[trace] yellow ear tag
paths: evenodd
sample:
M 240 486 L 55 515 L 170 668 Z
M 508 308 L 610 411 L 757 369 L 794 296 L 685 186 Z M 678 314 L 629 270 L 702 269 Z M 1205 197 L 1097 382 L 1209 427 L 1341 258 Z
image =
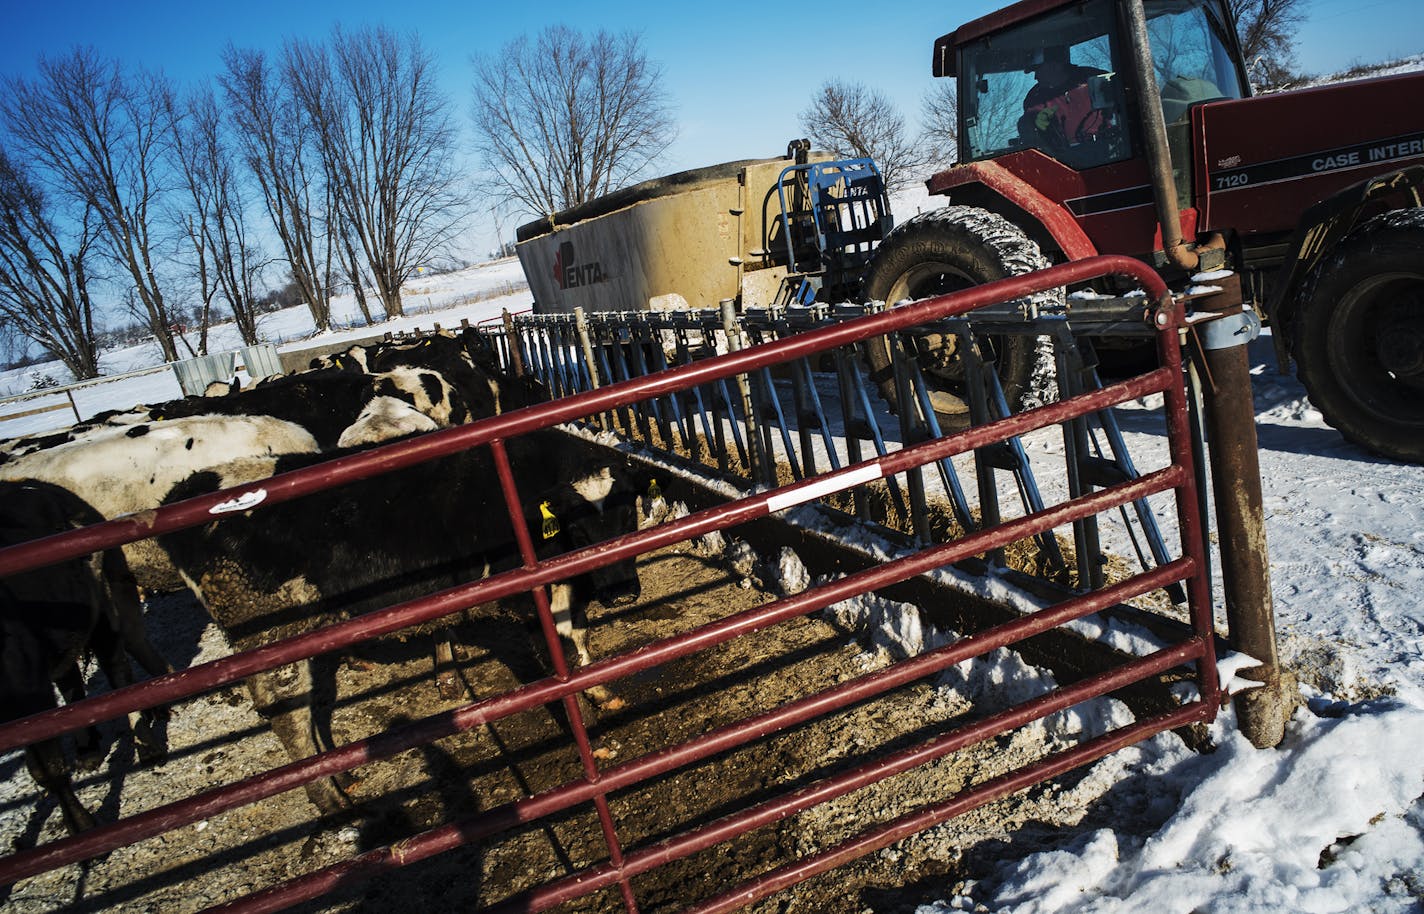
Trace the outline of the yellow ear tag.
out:
M 560 528 L 558 520 L 552 512 L 550 506 L 550 502 L 546 501 L 540 503 L 539 508 L 542 519 L 542 536 L 545 540 L 554 538 L 560 532 Z
M 648 497 L 653 500 L 661 499 L 662 495 L 656 479 L 651 479 L 648 486 L 647 493 Z

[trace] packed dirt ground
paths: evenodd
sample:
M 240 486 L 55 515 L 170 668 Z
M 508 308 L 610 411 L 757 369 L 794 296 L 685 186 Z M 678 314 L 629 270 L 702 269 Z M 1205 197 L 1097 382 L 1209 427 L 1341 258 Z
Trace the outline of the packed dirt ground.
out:
M 581 769 L 562 711 L 543 707 L 359 769 L 353 792 L 365 815 L 353 823 L 322 823 L 299 789 L 90 861 L 22 882 L 7 891 L 3 908 L 15 911 L 196 911 L 333 864 L 351 855 L 581 778 Z M 888 748 L 904 748 L 984 712 L 953 691 L 925 681 L 609 796 L 625 853 L 860 763 Z M 892 662 L 825 617 L 815 614 L 714 648 L 616 685 L 625 707 L 597 712 L 593 733 L 603 767 L 617 765 Z M 674 911 L 968 786 L 1043 754 L 1042 731 L 1031 729 L 974 747 L 636 878 L 632 885 L 642 911 Z M 991 805 L 757 904 L 750 910 L 895 914 L 944 895 L 968 853 L 1009 841 L 1025 823 L 1069 823 L 1083 816 L 1095 788 L 1069 779 Z M 557 816 L 339 891 L 308 911 L 388 911 L 488 904 L 606 859 L 607 853 L 591 803 Z M 169 726 L 171 758 L 153 771 L 134 768 L 127 740 L 117 744 L 106 768 L 81 780 L 81 796 L 103 822 L 144 810 L 285 762 L 285 753 L 248 704 L 245 689 L 227 688 L 180 705 Z M 632 608 L 593 608 L 592 650 L 602 657 L 684 631 L 776 598 L 777 574 L 743 545 L 733 542 L 674 546 L 640 559 L 643 596 Z M 369 735 L 397 722 L 459 706 L 437 695 L 426 637 L 382 640 L 341 664 L 334 730 L 339 744 Z M 459 674 L 476 699 L 543 676 L 520 607 L 474 612 L 460 624 Z M 16 850 L 63 835 L 53 802 L 39 800 L 18 753 L 0 762 L 0 821 L 6 841 Z M 179 667 L 222 656 L 227 647 L 191 598 L 173 595 L 150 602 L 149 622 L 160 648 Z M 557 909 L 582 912 L 624 910 L 617 892 L 609 889 Z

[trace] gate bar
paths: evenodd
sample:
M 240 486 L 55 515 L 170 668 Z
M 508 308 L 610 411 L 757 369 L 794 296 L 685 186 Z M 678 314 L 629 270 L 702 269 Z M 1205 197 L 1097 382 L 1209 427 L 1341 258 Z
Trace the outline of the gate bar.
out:
M 1118 504 L 1184 484 L 1187 474 L 1179 467 L 1168 467 L 1135 480 L 1032 515 L 850 575 L 812 590 L 743 612 L 685 634 L 653 643 L 622 656 L 595 662 L 569 675 L 564 682 L 550 678 L 462 708 L 432 716 L 381 735 L 349 743 L 315 757 L 291 763 L 231 785 L 215 797 L 213 791 L 0 860 L 0 884 L 81 859 L 214 815 L 452 734 L 535 708 L 600 684 L 611 682 L 855 596 L 952 563 L 985 550 L 985 543 L 1000 540 L 1008 542 L 1067 523 L 1086 512 L 1109 510 Z M 1201 567 L 1197 560 L 1186 557 L 1115 585 L 975 635 L 982 639 L 998 633 L 1007 639 L 988 650 L 1069 621 L 1060 615 L 1086 607 L 1084 615 L 1134 596 L 1132 584 L 1145 584 L 1140 593 L 1193 574 Z M 702 511 L 637 536 L 677 526 L 684 528 L 659 537 L 677 542 L 718 527 L 717 515 L 731 515 L 741 502 Z M 492 584 L 519 576 L 525 580 L 498 588 L 495 597 L 483 592 L 475 603 L 531 588 L 540 577 L 520 572 L 508 572 L 486 580 Z M 143 690 L 158 692 L 169 682 L 186 676 L 183 671 L 113 692 L 117 698 Z M 1200 671 L 1202 694 L 1216 693 L 1215 666 L 1204 664 Z M 230 658 L 235 661 L 255 655 L 271 656 L 283 645 L 272 645 Z M 67 707 L 31 717 L 37 727 L 56 719 Z M 185 672 L 205 672 L 220 664 L 232 665 L 226 657 Z M 387 615 L 406 606 L 438 600 L 439 595 L 381 611 Z M 284 642 L 294 646 L 313 639 L 314 633 Z M 290 657 L 267 661 L 264 668 L 290 661 Z M 107 695 L 90 701 L 115 704 Z M 469 585 L 443 593 L 470 592 Z M 330 627 L 350 628 L 358 619 Z M 743 501 L 766 501 L 765 495 Z M 108 717 L 121 713 L 108 707 Z M 467 596 L 457 606 L 471 604 Z
M 1050 778 L 1060 775 L 1166 730 L 1211 720 L 1216 710 L 1207 703 L 1199 701 L 1109 733 L 1041 761 L 1032 766 L 991 779 L 942 803 L 929 806 L 797 863 L 771 872 L 732 891 L 686 910 L 683 914 L 721 914 L 741 907 L 817 875 L 867 855 L 964 813 Z
M 1024 433 L 1060 422 L 1082 409 L 1103 408 L 1160 391 L 1170 380 L 1170 369 L 1164 368 L 1069 399 L 1029 410 L 984 426 L 976 426 L 954 436 L 925 442 L 821 477 L 758 494 L 542 562 L 539 570 L 515 569 L 354 618 L 276 643 L 179 671 L 0 726 L 0 751 L 237 681 L 252 674 L 447 615 L 480 602 L 497 599 L 571 577 L 687 539 L 763 517 L 785 507 L 868 481 L 872 469 L 885 478 L 926 462 L 967 452 L 999 437 Z M 69 540 L 83 540 L 79 555 L 137 539 L 128 530 L 135 521 L 121 518 L 0 551 L 0 570 L 11 552 L 32 553 L 48 543 L 52 562 L 70 556 Z M 208 507 L 232 498 L 235 491 L 263 491 L 263 486 L 250 485 L 191 498 L 153 512 L 148 533 L 160 534 L 208 519 Z M 321 475 L 311 472 L 326 466 L 334 477 L 353 460 L 374 454 L 367 452 L 271 477 L 266 488 L 268 502 L 286 501 L 319 486 Z M 1019 526 L 1025 517 L 947 544 L 994 542 L 1001 538 L 990 534 Z M 1176 481 L 1155 484 L 1160 472 L 1135 479 L 1134 484 L 1152 481 L 1143 494 L 1182 484 Z M 1060 505 L 1042 515 L 1051 516 L 1065 507 Z M 1123 489 L 1116 486 L 1101 493 L 1113 494 Z
M 755 739 L 874 696 L 1085 615 L 1192 573 L 1189 559 L 1180 559 L 1172 566 L 1161 566 L 1134 578 L 956 641 L 887 669 L 871 673 L 762 714 L 713 730 L 704 736 L 606 770 L 599 786 L 577 781 L 497 807 L 477 817 L 441 826 L 403 840 L 398 851 L 384 847 L 212 910 L 248 914 L 271 911 L 320 896 L 363 870 L 368 877 L 395 866 L 410 864 L 591 800 L 597 791 L 611 792 L 741 746 Z M 1197 637 L 998 713 L 945 735 L 954 745 L 894 772 L 912 767 L 1017 726 L 1196 659 L 1214 672 L 1214 664 L 1206 662 L 1205 640 Z M 797 600 L 790 598 L 734 616 L 725 622 L 755 615 L 770 617 L 768 625 L 824 607 L 773 610 Z M 760 822 L 704 845 L 714 844 L 765 823 Z M 627 875 L 636 875 L 648 869 L 630 862 Z M 657 650 L 674 639 L 665 639 L 642 650 Z M 284 889 L 292 890 L 275 906 L 270 905 Z M 573 879 L 586 887 L 590 876 L 586 873 Z M 645 849 L 629 856 L 630 861 L 649 851 Z
M 484 909 L 490 914 L 517 914 L 543 910 L 703 850 L 942 757 L 999 734 L 1189 661 L 1204 658 L 1205 642 L 1195 638 L 1065 688 L 1058 689 L 902 751 L 858 767 L 630 854 L 622 871 L 605 862 Z M 932 806 L 860 837 L 854 844 L 877 839 L 881 842 L 856 854 L 845 854 L 845 844 L 749 883 L 758 893 L 750 896 L 741 889 L 706 907 L 695 906 L 685 911 L 724 911 L 736 908 L 911 835 L 941 821 L 1076 766 L 1055 770 L 1056 755 L 958 794 L 953 800 Z M 1170 727 L 1212 718 L 1215 710 L 1208 702 L 1198 700 L 1179 709 L 1109 733 L 1061 755 L 1065 756 L 1106 741 L 1113 746 L 1091 759 Z M 779 874 L 796 873 L 813 860 L 823 864 L 784 883 Z M 949 815 L 925 817 L 928 812 L 946 807 L 955 808 Z M 1133 731 L 1133 738 L 1120 744 L 1114 739 Z M 918 824 L 904 831 L 906 821 Z M 1004 781 L 1016 785 L 1005 790 Z
M 1110 274 L 1130 276 L 1163 302 L 1157 316 L 1160 328 L 1179 327 L 1183 318 L 1160 277 L 1146 265 L 1123 255 L 1102 255 L 924 300 L 702 362 L 671 368 L 657 375 L 623 381 L 578 396 L 528 407 L 468 425 L 443 429 L 250 484 L 227 490 L 227 494 L 261 493 L 270 501 L 283 501 L 326 488 L 413 465 L 500 438 L 507 438 L 700 384 L 727 378 L 770 364 L 826 350 L 1039 291 Z M 215 494 L 194 499 L 156 511 L 128 515 L 64 534 L 63 544 L 53 537 L 0 549 L 0 577 L 206 521 L 208 509 L 224 499 Z M 1165 365 L 1181 365 L 1175 338 L 1169 348 L 1159 333 L 1159 353 Z M 1173 379 L 1162 379 L 1154 392 L 1171 389 Z M 1184 451 L 1173 458 L 1190 466 L 1190 451 Z M 1167 412 L 1169 427 L 1177 426 L 1175 413 Z M 1181 416 L 1181 432 L 1185 434 L 1185 415 Z M 1185 408 L 1184 394 L 1175 398 Z
M 539 562 L 527 525 L 504 441 L 499 438 L 490 444 L 499 481 L 521 558 L 526 569 L 536 569 Z M 570 677 L 565 654 L 556 628 L 547 587 L 535 586 L 530 591 L 557 681 L 566 683 Z M 589 736 L 575 693 L 562 695 L 562 702 L 584 772 L 585 782 L 599 788 L 600 775 Z M 604 841 L 611 861 L 621 867 L 623 854 L 607 799 L 607 790 L 603 787 L 593 796 Z M 618 883 L 629 914 L 639 914 L 630 883 L 623 877 Z

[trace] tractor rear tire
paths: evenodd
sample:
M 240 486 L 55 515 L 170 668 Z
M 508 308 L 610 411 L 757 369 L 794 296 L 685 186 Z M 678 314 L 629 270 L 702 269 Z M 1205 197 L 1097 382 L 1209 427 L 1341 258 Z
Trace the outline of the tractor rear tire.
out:
M 977 207 L 951 206 L 912 217 L 893 231 L 880 246 L 867 273 L 864 289 L 867 300 L 886 302 L 888 306 L 939 295 L 1049 267 L 1036 244 L 1022 230 L 998 214 Z M 954 336 L 936 335 L 924 339 L 927 350 L 921 354 L 921 369 L 942 430 L 961 429 L 969 424 L 968 404 Z M 1037 338 L 1023 334 L 984 335 L 978 339 L 984 356 L 995 361 L 1000 382 L 1011 411 L 1018 411 L 1031 391 L 1037 361 Z M 889 347 L 885 338 L 868 341 L 867 354 L 872 376 L 884 398 L 898 411 Z M 1055 296 L 1061 304 L 1062 289 L 1040 296 L 1040 303 Z
M 1334 253 L 1311 271 L 1303 285 L 1301 306 L 1294 321 L 1293 352 L 1300 380 L 1326 421 L 1350 441 L 1374 453 L 1400 461 L 1424 464 L 1424 208 L 1394 210 L 1370 220 L 1342 241 Z

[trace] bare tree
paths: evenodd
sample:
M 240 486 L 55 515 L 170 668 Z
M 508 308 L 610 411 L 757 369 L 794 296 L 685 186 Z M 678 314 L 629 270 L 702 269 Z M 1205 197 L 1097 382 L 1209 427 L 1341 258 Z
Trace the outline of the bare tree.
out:
M 94 309 L 88 287 L 87 261 L 94 241 L 93 210 L 85 208 L 78 221 L 59 218 L 45 192 L 29 173 L 5 151 L 0 149 L 0 321 L 57 355 L 77 380 L 99 376 L 99 355 L 95 336 Z M 73 229 L 66 238 L 59 225 L 72 222 Z
M 454 158 L 456 137 L 445 96 L 437 89 L 434 62 L 414 34 L 401 38 L 381 27 L 349 32 L 336 28 L 327 47 L 299 41 L 286 44 L 283 65 L 290 86 L 313 130 L 340 218 L 364 255 L 370 278 L 388 316 L 402 315 L 401 287 L 419 265 L 442 251 L 454 237 L 466 203 Z
M 881 171 L 889 191 L 894 192 L 919 176 L 931 160 L 925 144 L 908 132 L 903 118 L 891 100 L 881 92 L 859 83 L 850 83 L 837 79 L 823 83 L 811 103 L 799 116 L 800 125 L 815 147 L 825 149 L 841 157 L 868 157 L 874 159 Z
M 549 215 L 628 185 L 659 158 L 675 137 L 675 125 L 661 85 L 662 68 L 648 59 L 635 32 L 615 35 L 602 31 L 590 37 L 560 24 L 543 29 L 532 41 L 525 35 L 505 45 L 498 54 L 473 58 L 475 146 L 489 172 L 499 202 L 539 215 Z
M 370 305 L 366 295 L 366 277 L 363 268 L 362 258 L 358 255 L 348 223 L 344 223 L 338 227 L 334 241 L 338 246 L 339 260 L 345 273 L 356 304 L 368 326 L 374 322 Z
M 264 265 L 247 224 L 247 207 L 223 123 L 223 112 L 211 87 L 203 86 L 181 102 L 170 92 L 165 99 L 165 108 L 173 135 L 172 146 L 176 169 L 186 190 L 187 204 L 180 212 L 180 222 L 194 252 L 203 310 L 201 350 L 205 351 L 209 312 L 214 299 L 221 296 L 245 345 L 254 345 L 259 341 L 255 286 Z
M 162 91 L 162 79 L 149 74 L 126 75 L 116 62 L 102 60 L 94 49 L 76 49 L 64 58 L 39 58 L 37 79 L 7 78 L 0 102 L 0 113 L 18 147 L 13 151 L 38 164 L 56 186 L 94 214 L 102 250 L 132 282 L 129 299 L 137 316 L 144 321 L 169 361 L 177 358 L 172 328 L 173 316 L 165 299 L 155 260 L 160 200 L 165 178 L 163 172 L 166 135 L 157 97 Z
M 922 99 L 921 113 L 924 130 L 922 136 L 930 163 L 938 167 L 946 167 L 958 160 L 958 102 L 955 81 L 950 79 L 940 79 Z
M 1235 20 L 1242 51 L 1253 83 L 1264 88 L 1280 87 L 1294 79 L 1294 46 L 1296 34 L 1306 15 L 1306 0 L 1230 0 L 1230 9 Z
M 333 253 L 327 227 L 327 190 L 308 124 L 282 79 L 273 71 L 262 52 L 229 47 L 223 52 L 225 71 L 221 78 L 243 161 L 253 175 L 291 273 L 291 278 L 311 313 L 316 330 L 329 330 L 331 323 L 329 292 Z

